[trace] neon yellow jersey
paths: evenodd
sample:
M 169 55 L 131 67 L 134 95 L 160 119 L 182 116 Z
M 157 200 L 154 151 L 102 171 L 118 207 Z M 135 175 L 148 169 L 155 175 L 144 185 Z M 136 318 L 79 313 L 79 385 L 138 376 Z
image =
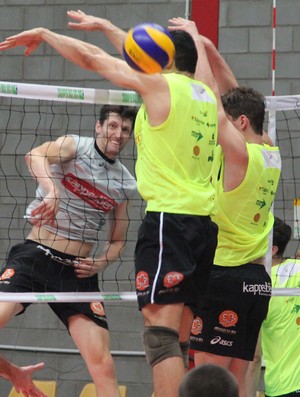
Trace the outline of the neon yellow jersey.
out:
M 147 202 L 146 211 L 165 212 L 183 214 L 210 215 L 214 204 L 214 189 L 211 183 L 211 177 L 214 154 L 217 138 L 217 108 L 216 99 L 212 91 L 205 84 L 180 74 L 170 73 L 164 75 L 168 82 L 171 96 L 171 109 L 167 120 L 159 126 L 150 127 L 145 107 L 143 104 L 138 113 L 135 128 L 135 138 L 138 154 L 136 164 L 136 173 L 138 190 L 143 199 Z
M 276 192 L 280 175 L 281 165 L 281 161 L 278 147 L 246 143 L 249 156 L 247 172 L 243 181 L 237 188 L 229 192 L 224 192 L 223 185 L 223 180 L 224 166 L 222 165 L 219 179 L 216 184 L 216 212 L 213 219 L 218 225 L 219 229 L 218 238 L 218 245 L 215 256 L 214 264 L 221 266 L 238 266 L 249 262 L 262 256 L 266 253 L 268 246 L 268 235 L 273 225 L 274 219 L 270 209 L 272 205 Z
M 296 296 L 275 296 L 271 298 L 267 317 L 262 326 L 262 341 L 263 355 L 266 368 L 265 373 L 265 382 L 266 394 L 270 396 L 276 396 L 290 393 L 300 389 L 300 295 Z M 271 273 L 273 288 L 300 288 L 300 260 L 289 259 L 278 265 L 272 267 Z

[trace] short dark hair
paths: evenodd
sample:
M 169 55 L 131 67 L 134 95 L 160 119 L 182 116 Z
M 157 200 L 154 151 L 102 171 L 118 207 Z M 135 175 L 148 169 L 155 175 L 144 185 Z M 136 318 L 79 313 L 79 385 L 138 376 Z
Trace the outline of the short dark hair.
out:
M 273 234 L 273 246 L 277 246 L 278 250 L 276 254 L 277 256 L 282 257 L 291 238 L 292 234 L 292 228 L 282 220 L 278 217 L 274 217 Z
M 226 369 L 218 365 L 208 363 L 196 367 L 189 371 L 184 377 L 180 385 L 179 393 L 179 397 L 238 397 L 238 385 L 236 380 L 232 374 Z
M 100 111 L 99 121 L 102 126 L 106 119 L 107 120 L 109 113 L 116 113 L 120 115 L 122 119 L 128 119 L 132 120 L 132 125 L 134 128 L 134 125 L 137 113 L 137 108 L 133 106 L 113 105 L 103 105 Z
M 247 116 L 254 131 L 258 135 L 263 135 L 263 128 L 265 113 L 265 98 L 262 94 L 255 90 L 251 88 L 247 87 L 237 87 L 232 89 L 222 96 L 222 101 L 225 112 L 229 115 L 235 120 L 242 115 Z
M 194 41 L 192 37 L 189 33 L 179 30 L 169 31 L 173 40 L 175 48 L 175 55 L 174 60 L 176 69 L 179 71 L 186 72 L 194 74 L 195 72 L 198 56 L 196 48 Z

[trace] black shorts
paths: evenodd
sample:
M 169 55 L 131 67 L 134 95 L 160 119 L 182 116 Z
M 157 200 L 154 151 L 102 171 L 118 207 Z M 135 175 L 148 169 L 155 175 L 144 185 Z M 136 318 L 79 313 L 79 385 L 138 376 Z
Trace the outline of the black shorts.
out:
M 274 396 L 271 397 L 300 397 L 300 389 L 299 389 L 295 391 L 287 394 L 283 394 Z M 266 393 L 265 396 L 265 397 L 269 397 Z
M 6 262 L 0 274 L 0 292 L 99 292 L 98 281 L 97 275 L 87 278 L 77 278 L 74 269 L 74 263 L 75 257 L 49 248 L 30 240 L 26 240 L 24 243 L 18 244 L 12 247 L 10 251 Z M 102 302 L 77 302 L 64 303 L 47 303 L 68 329 L 68 317 L 78 314 L 83 314 L 89 318 L 99 326 L 108 329 L 104 306 Z M 22 314 L 31 303 L 22 303 L 24 310 L 19 314 Z
M 267 314 L 269 301 L 271 296 L 271 280 L 263 265 L 251 264 L 246 264 L 235 267 L 224 267 L 214 265 L 211 274 L 207 292 L 202 308 L 198 313 L 194 321 L 191 333 L 191 349 L 210 353 L 223 356 L 238 358 L 249 361 L 253 360 L 259 332 L 261 325 Z
M 217 241 L 217 226 L 209 217 L 205 216 L 182 215 L 165 213 L 148 212 L 140 226 L 135 253 L 136 286 L 139 308 L 141 309 L 148 303 L 163 304 L 186 303 L 194 312 L 200 303 L 206 288 L 213 262 Z

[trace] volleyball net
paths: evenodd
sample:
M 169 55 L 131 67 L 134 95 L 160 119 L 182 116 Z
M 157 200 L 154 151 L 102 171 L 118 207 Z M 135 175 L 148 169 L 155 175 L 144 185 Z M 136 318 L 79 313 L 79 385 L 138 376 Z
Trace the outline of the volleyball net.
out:
M 124 91 L 27 84 L 8 82 L 0 82 L 0 125 L 1 131 L 0 146 L 1 150 L 0 165 L 0 185 L 1 189 L 0 204 L 0 259 L 3 264 L 9 250 L 13 245 L 24 241 L 31 226 L 24 216 L 27 205 L 35 198 L 36 184 L 27 168 L 24 157 L 29 150 L 47 141 L 52 141 L 62 135 L 75 134 L 86 136 L 94 136 L 95 123 L 99 116 L 101 106 L 105 104 L 133 106 L 138 106 L 142 103 L 139 95 L 132 91 Z M 282 159 L 282 174 L 274 206 L 274 214 L 290 225 L 294 232 L 293 238 L 288 247 L 287 255 L 294 257 L 299 249 L 300 223 L 300 185 L 299 181 L 300 157 L 300 96 L 274 96 L 266 98 L 267 113 L 265 129 L 280 148 Z M 144 215 L 144 203 L 137 195 L 133 200 L 125 248 L 119 260 L 109 266 L 98 276 L 101 293 L 64 293 L 60 292 L 42 293 L 26 293 L 2 294 L 2 301 L 43 302 L 102 301 L 136 301 L 134 273 L 134 261 L 133 254 L 138 228 Z M 134 176 L 134 166 L 136 158 L 136 149 L 132 138 L 119 156 L 120 160 Z M 99 234 L 93 255 L 97 256 L 106 241 L 106 227 Z M 298 295 L 300 290 L 274 289 L 273 295 Z

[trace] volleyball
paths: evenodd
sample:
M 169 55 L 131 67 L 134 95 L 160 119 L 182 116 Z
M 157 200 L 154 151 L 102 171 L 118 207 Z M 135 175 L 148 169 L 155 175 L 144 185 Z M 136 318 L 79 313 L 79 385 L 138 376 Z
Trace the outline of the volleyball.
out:
M 123 45 L 123 55 L 125 60 L 129 66 L 136 70 L 147 74 L 151 74 L 160 72 L 168 65 L 172 62 L 175 54 L 175 49 L 173 41 L 170 34 L 166 29 L 159 25 L 154 23 L 143 23 L 131 28 L 128 32 Z

